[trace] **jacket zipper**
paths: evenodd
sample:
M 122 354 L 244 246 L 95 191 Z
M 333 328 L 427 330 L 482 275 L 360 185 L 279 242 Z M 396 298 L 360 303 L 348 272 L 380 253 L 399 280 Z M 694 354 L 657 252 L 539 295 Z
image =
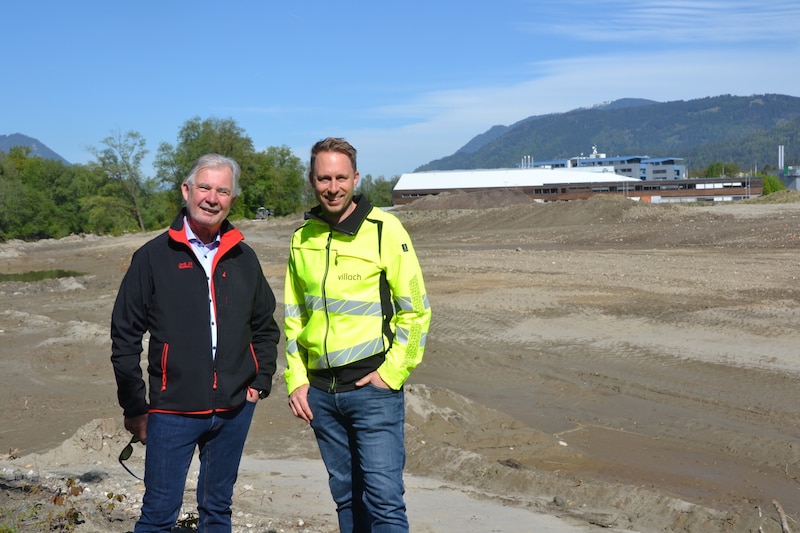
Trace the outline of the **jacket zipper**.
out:
M 332 230 L 329 234 L 326 249 L 326 262 L 324 274 L 322 282 L 322 294 L 323 304 L 326 321 L 326 326 L 323 344 L 324 348 L 326 365 L 331 374 L 331 381 L 329 387 L 329 392 L 334 392 L 336 387 L 336 379 L 335 375 L 331 369 L 327 346 L 327 340 L 330 328 L 330 321 L 328 313 L 326 289 L 327 280 L 331 258 L 331 246 L 333 233 Z M 338 262 L 338 258 L 334 260 Z
M 167 386 L 167 368 L 168 358 L 169 344 L 165 343 L 162 348 L 161 363 L 162 372 L 161 383 L 161 391 L 165 391 Z

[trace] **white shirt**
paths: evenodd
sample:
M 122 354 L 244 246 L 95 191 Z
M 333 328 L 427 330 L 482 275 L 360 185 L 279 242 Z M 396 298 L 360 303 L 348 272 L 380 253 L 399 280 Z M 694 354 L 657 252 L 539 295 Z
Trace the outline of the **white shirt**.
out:
M 206 273 L 208 288 L 208 295 L 210 323 L 212 358 L 215 358 L 216 354 L 218 333 L 215 309 L 212 292 L 212 269 L 213 261 L 220 244 L 220 235 L 217 233 L 215 240 L 207 244 L 203 243 L 194 233 L 191 229 L 186 217 L 184 217 L 184 225 L 187 239 L 191 244 L 196 257 Z

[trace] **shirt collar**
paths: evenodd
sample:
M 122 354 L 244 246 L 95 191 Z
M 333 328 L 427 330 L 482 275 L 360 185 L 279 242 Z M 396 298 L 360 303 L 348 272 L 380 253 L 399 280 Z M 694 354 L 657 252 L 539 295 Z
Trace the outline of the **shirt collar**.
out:
M 214 240 L 210 243 L 207 244 L 202 242 L 202 241 L 192 230 L 188 222 L 188 218 L 184 215 L 184 226 L 187 239 L 190 243 L 197 247 L 204 247 L 210 250 L 214 249 L 219 247 L 220 243 L 220 234 L 218 230 Z

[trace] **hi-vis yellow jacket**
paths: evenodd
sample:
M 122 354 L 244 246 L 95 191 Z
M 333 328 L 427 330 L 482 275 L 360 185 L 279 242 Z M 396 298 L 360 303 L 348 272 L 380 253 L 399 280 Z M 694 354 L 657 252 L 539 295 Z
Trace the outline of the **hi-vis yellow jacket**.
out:
M 320 217 L 319 206 L 306 214 L 307 221 L 293 234 L 285 282 L 285 324 L 287 367 L 285 377 L 289 394 L 301 385 L 307 384 L 333 392 L 354 389 L 354 382 L 375 369 L 390 388 L 399 389 L 422 359 L 431 317 L 431 312 L 420 267 L 408 233 L 395 216 L 373 207 L 364 197 L 356 197 L 357 209 L 336 227 L 332 227 Z

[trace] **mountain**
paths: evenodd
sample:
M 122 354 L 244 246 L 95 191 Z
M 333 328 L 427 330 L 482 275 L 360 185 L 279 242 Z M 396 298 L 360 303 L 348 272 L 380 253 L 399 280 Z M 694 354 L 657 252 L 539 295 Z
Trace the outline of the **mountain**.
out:
M 67 160 L 36 139 L 19 133 L 9 135 L 0 135 L 0 151 L 8 153 L 11 148 L 19 146 L 24 147 L 29 147 L 31 150 L 29 154 L 32 157 L 37 156 L 46 159 L 51 159 L 60 161 L 66 164 L 70 164 Z
M 703 169 L 715 162 L 734 162 L 744 169 L 774 167 L 778 165 L 778 145 L 785 145 L 786 164 L 800 164 L 800 97 L 772 94 L 743 97 L 727 95 L 685 101 L 659 102 L 644 99 L 628 98 L 567 112 L 528 117 L 510 126 L 495 126 L 475 137 L 453 154 L 419 167 L 416 171 L 434 170 L 514 168 L 524 156 L 531 156 L 534 161 L 558 160 L 589 153 L 593 146 L 610 157 L 631 155 L 682 158 L 690 169 Z

